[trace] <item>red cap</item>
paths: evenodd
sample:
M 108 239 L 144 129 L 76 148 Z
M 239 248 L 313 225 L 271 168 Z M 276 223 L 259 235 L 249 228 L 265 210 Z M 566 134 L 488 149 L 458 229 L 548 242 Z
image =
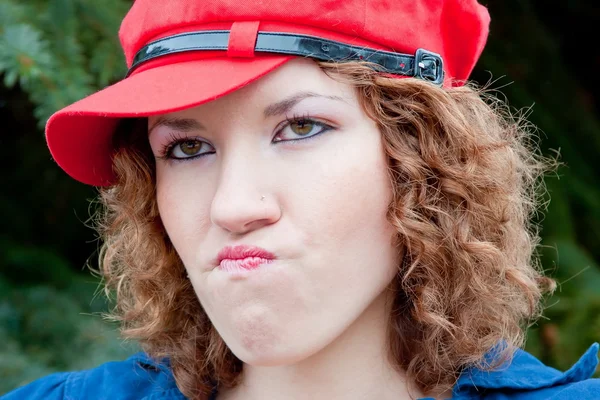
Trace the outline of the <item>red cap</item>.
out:
M 457 85 L 467 79 L 480 55 L 487 39 L 490 19 L 486 8 L 472 0 L 273 0 L 251 1 L 229 0 L 137 0 L 123 20 L 119 34 L 130 71 L 126 78 L 55 113 L 46 124 L 47 143 L 56 162 L 72 177 L 86 184 L 105 187 L 115 181 L 112 166 L 112 135 L 119 118 L 140 117 L 176 111 L 199 105 L 233 91 L 261 77 L 295 57 L 307 57 L 340 61 L 365 59 L 380 65 L 382 71 L 398 76 L 414 76 L 428 80 L 434 84 Z

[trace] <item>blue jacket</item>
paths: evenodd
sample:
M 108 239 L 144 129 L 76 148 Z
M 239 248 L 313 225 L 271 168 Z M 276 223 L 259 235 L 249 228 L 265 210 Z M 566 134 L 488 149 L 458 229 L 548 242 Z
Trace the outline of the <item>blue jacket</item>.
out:
M 543 364 L 529 353 L 519 350 L 509 366 L 494 372 L 483 372 L 479 370 L 468 370 L 463 373 L 454 388 L 452 399 L 463 400 L 557 400 L 561 399 L 592 400 L 600 400 L 600 379 L 590 379 L 597 367 L 599 346 L 596 342 L 567 372 L 561 372 Z M 103 399 L 116 400 L 186 400 L 177 388 L 168 365 L 155 363 L 143 353 L 138 353 L 124 361 L 107 363 L 91 370 L 53 374 L 35 381 L 1 397 L 0 400 L 99 400 Z

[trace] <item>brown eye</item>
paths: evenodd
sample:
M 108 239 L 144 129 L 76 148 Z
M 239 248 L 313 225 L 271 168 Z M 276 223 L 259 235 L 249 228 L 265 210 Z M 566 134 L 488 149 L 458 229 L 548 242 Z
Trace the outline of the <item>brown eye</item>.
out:
M 196 155 L 202 146 L 202 145 L 199 141 L 193 140 L 189 140 L 187 141 L 181 142 L 178 146 L 182 152 L 186 155 L 191 156 Z
M 286 123 L 278 132 L 274 141 L 277 142 L 292 142 L 300 140 L 303 140 L 319 136 L 319 135 L 335 128 L 329 125 L 310 118 L 300 118 L 298 119 L 288 119 Z
M 298 120 L 290 123 L 290 127 L 292 131 L 296 134 L 301 135 L 305 135 L 310 133 L 313 129 L 315 125 L 312 121 L 308 120 Z
M 169 158 L 176 159 L 181 159 L 194 158 L 195 156 L 199 156 L 207 154 L 211 154 L 206 152 L 207 149 L 203 149 L 204 146 L 207 145 L 211 147 L 208 143 L 197 139 L 186 139 L 176 142 L 173 146 L 169 154 Z

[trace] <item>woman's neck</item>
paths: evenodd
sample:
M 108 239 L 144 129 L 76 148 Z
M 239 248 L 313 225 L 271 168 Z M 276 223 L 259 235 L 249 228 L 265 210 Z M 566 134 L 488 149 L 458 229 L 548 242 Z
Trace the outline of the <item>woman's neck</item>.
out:
M 342 334 L 325 348 L 301 362 L 289 365 L 269 367 L 253 366 L 245 364 L 241 383 L 233 389 L 221 389 L 217 400 L 255 400 L 268 398 L 281 400 L 310 398 L 316 400 L 369 400 L 373 399 L 390 400 L 416 399 L 424 396 L 416 387 L 408 383 L 405 374 L 394 369 L 388 360 L 387 323 L 389 315 L 383 294 Z

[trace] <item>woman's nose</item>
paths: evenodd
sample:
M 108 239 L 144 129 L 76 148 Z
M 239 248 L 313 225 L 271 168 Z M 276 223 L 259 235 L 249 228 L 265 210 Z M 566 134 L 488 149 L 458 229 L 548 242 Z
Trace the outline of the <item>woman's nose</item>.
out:
M 232 157 L 222 165 L 217 188 L 211 206 L 211 222 L 231 233 L 242 234 L 276 222 L 281 216 L 281 211 L 276 195 L 269 190 L 272 185 L 272 173 L 265 174 L 259 159 L 243 156 L 239 157 Z

